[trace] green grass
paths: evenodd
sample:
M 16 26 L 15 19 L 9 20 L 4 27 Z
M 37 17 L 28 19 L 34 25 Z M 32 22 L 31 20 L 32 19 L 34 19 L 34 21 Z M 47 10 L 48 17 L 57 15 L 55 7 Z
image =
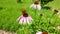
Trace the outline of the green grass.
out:
M 58 18 L 58 15 L 56 15 L 52 16 L 53 12 L 50 10 L 43 9 L 39 11 L 37 10 L 36 12 L 37 16 L 35 18 L 35 10 L 29 8 L 29 7 L 32 3 L 32 1 L 28 0 L 23 1 L 23 3 L 17 3 L 17 0 L 0 0 L 0 7 L 2 7 L 2 9 L 0 9 L 0 29 L 7 30 L 5 31 L 17 32 L 17 34 L 35 34 L 35 32 L 40 30 L 41 32 L 42 30 L 45 31 L 49 32 L 49 34 L 59 34 L 60 32 L 60 31 L 58 31 L 56 30 L 56 26 L 60 25 L 60 18 Z M 22 13 L 21 12 L 21 8 L 25 8 L 26 9 L 28 14 L 32 16 L 32 18 L 36 21 L 31 22 L 34 24 L 30 25 L 26 26 L 28 25 L 24 26 L 19 24 L 16 20 Z M 51 2 L 46 5 L 49 6 L 53 8 L 60 9 L 60 5 L 58 4 L 60 4 L 60 0 L 55 0 Z M 40 19 L 40 15 L 39 17 L 38 14 L 43 14 L 42 18 Z M 50 22 L 52 23 L 47 22 L 49 21 L 48 18 L 50 18 L 52 20 Z M 40 20 L 40 22 L 38 21 Z M 51 18 L 51 17 L 52 17 L 53 18 Z

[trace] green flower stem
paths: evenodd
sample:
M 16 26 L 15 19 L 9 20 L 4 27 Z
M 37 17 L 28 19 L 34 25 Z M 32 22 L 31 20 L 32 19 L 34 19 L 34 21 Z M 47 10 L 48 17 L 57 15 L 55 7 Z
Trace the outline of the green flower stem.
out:
M 50 22 L 52 17 L 52 16 L 56 15 L 54 14 L 53 13 L 49 20 L 50 21 L 48 21 L 50 25 L 52 23 Z
M 28 31 L 27 26 L 26 24 L 23 28 L 24 30 L 24 34 L 27 34 L 27 29 Z

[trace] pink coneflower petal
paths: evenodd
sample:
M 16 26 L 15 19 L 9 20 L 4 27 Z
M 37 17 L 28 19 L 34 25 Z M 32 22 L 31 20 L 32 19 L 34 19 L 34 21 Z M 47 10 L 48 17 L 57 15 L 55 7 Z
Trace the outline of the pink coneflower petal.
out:
M 42 34 L 42 32 L 38 32 L 35 34 Z
M 28 18 L 29 20 L 33 20 L 30 15 Z
M 42 7 L 39 5 L 37 5 L 38 10 L 40 10 Z

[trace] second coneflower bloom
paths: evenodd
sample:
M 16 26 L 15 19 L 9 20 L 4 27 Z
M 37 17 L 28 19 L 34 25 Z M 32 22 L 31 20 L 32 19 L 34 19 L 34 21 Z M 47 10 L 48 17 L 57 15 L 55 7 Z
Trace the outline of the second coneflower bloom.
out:
M 54 14 L 60 14 L 60 11 L 55 9 L 54 10 Z
M 48 34 L 48 32 L 42 32 L 40 31 L 35 34 Z
M 31 8 L 39 10 L 41 10 L 41 6 L 38 1 L 36 1 L 29 7 Z

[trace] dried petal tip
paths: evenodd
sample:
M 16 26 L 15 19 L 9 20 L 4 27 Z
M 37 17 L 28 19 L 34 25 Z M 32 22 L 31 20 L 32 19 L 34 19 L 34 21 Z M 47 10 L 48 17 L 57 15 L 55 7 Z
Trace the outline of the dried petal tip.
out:
M 22 9 L 22 13 L 25 13 L 26 11 L 23 7 Z
M 38 1 L 35 1 L 34 4 L 37 4 L 35 5 L 39 4 Z
M 44 32 L 41 34 L 48 34 L 48 32 Z

